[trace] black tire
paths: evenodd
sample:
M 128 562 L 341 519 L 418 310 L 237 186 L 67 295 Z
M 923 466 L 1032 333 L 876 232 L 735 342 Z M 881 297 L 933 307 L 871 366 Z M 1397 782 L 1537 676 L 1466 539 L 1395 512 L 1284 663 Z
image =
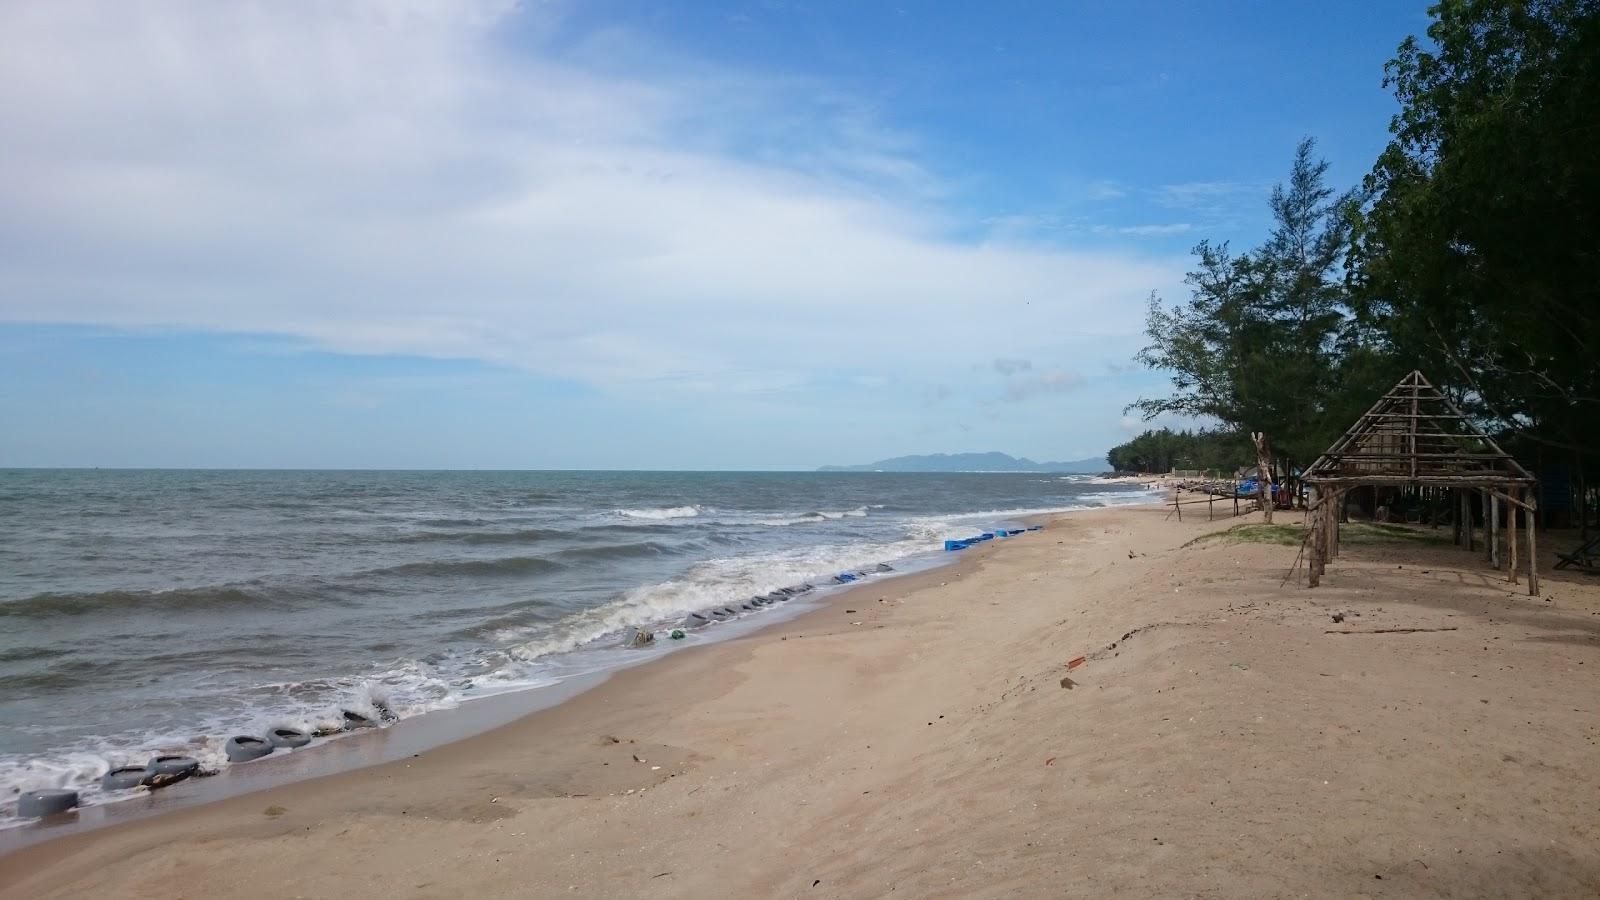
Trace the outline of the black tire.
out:
M 185 777 L 192 775 L 199 771 L 200 765 L 199 761 L 191 757 L 176 755 L 159 755 L 152 758 L 146 767 L 148 774 L 146 779 L 159 775 L 167 775 Z
M 131 789 L 144 783 L 151 774 L 146 766 L 123 766 L 111 770 L 101 777 L 100 784 L 102 790 L 113 791 Z
M 778 591 L 774 591 L 764 596 L 769 603 L 781 602 L 788 600 L 788 595 Z
M 275 748 L 270 742 L 262 738 L 247 735 L 231 737 L 226 743 L 224 749 L 229 762 L 246 762 L 261 758 L 272 753 Z
M 347 731 L 376 727 L 377 723 L 372 719 L 364 715 L 348 710 L 342 710 L 343 729 Z
M 875 567 L 875 571 L 879 573 L 886 573 L 895 571 L 893 567 L 885 563 L 880 563 Z
M 311 735 L 297 729 L 285 727 L 270 729 L 265 737 L 274 748 L 296 748 L 308 745 L 311 741 Z
M 709 624 L 711 620 L 706 616 L 696 613 L 690 613 L 683 621 L 679 627 L 683 629 L 697 628 Z
M 24 818 L 41 818 L 70 810 L 78 805 L 79 795 L 77 791 L 65 789 L 46 789 L 25 792 L 18 798 L 17 815 Z

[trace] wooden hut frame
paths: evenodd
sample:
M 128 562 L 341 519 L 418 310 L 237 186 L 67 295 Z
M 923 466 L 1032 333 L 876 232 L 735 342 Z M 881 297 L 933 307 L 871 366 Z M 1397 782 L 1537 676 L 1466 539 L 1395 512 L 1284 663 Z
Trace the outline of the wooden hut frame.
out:
M 1310 523 L 1308 581 L 1315 588 L 1329 560 L 1339 555 L 1339 517 L 1348 491 L 1367 486 L 1404 486 L 1452 500 L 1457 545 L 1473 550 L 1472 496 L 1478 494 L 1483 513 L 1486 559 L 1498 570 L 1504 558 L 1510 584 L 1518 581 L 1518 513 L 1525 523 L 1530 596 L 1539 594 L 1534 520 L 1536 479 L 1471 421 L 1418 371 L 1413 371 L 1392 388 L 1304 472 L 1303 481 L 1314 491 L 1307 515 Z M 1502 513 L 1506 522 L 1503 534 L 1506 554 L 1500 552 Z

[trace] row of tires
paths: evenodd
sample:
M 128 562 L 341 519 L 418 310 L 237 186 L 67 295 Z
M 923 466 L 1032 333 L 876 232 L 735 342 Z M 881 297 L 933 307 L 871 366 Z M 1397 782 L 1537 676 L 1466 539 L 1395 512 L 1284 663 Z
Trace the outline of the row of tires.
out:
M 701 627 L 716 621 L 731 619 L 741 613 L 784 602 L 814 590 L 816 585 L 806 583 L 798 586 L 781 588 L 764 595 L 754 596 L 738 604 L 721 607 L 702 612 L 691 613 L 672 631 Z M 835 584 L 850 583 L 874 574 L 893 572 L 893 567 L 880 562 L 872 571 L 863 570 L 836 574 L 831 580 Z M 638 644 L 637 640 L 630 635 L 629 640 L 630 644 Z
M 105 792 L 129 790 L 142 786 L 160 788 L 200 773 L 201 763 L 196 758 L 180 755 L 157 755 L 144 765 L 121 766 L 112 769 L 100 778 L 99 786 Z M 280 727 L 269 730 L 264 736 L 242 735 L 231 737 L 224 746 L 224 752 L 229 762 L 246 762 L 264 757 L 280 749 L 293 749 L 308 745 L 315 735 L 294 728 Z M 17 816 L 24 818 L 40 818 L 73 809 L 80 804 L 80 792 L 70 789 L 41 789 L 22 793 L 18 799 Z M 375 727 L 378 722 L 367 716 L 345 709 L 342 713 L 342 727 L 326 733 Z M 384 719 L 393 718 L 391 714 L 380 706 Z
M 144 785 L 163 785 L 186 779 L 200 771 L 201 764 L 196 758 L 180 755 L 157 755 L 144 765 L 115 767 L 100 778 L 102 790 L 110 791 L 125 790 Z M 17 816 L 25 818 L 40 818 L 73 809 L 79 805 L 80 796 L 78 791 L 70 789 L 41 789 L 22 793 L 18 799 Z

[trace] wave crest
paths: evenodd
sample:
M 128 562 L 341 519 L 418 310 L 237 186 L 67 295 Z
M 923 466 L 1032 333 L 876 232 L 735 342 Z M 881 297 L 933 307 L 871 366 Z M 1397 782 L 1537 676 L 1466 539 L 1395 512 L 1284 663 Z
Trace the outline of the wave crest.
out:
M 697 517 L 701 513 L 701 507 L 693 505 L 661 508 L 638 508 L 634 509 L 624 508 L 615 510 L 617 514 L 626 518 L 658 520 Z

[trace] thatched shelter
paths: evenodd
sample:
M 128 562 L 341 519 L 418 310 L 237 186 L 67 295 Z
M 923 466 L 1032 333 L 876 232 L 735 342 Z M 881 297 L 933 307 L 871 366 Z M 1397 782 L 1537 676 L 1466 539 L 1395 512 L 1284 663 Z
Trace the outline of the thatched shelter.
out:
M 1413 371 L 1390 390 L 1304 472 L 1303 481 L 1316 492 L 1308 513 L 1311 524 L 1308 584 L 1316 587 L 1329 559 L 1338 554 L 1340 513 L 1346 494 L 1354 488 L 1388 486 L 1414 490 L 1434 502 L 1446 500 L 1453 506 L 1457 543 L 1470 550 L 1474 547 L 1472 503 L 1482 506 L 1488 561 L 1500 568 L 1502 534 L 1507 554 L 1508 581 L 1518 580 L 1518 512 L 1525 523 L 1530 595 L 1539 593 L 1534 519 L 1536 479 L 1480 429 L 1418 371 Z

